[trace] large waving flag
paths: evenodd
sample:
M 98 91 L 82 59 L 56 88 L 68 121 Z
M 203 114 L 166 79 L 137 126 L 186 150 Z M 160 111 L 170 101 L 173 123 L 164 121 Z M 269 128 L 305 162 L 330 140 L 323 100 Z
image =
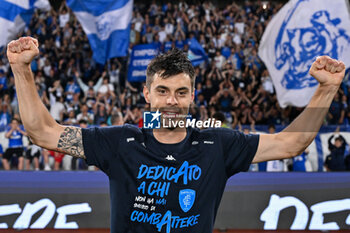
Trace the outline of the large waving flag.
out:
M 282 108 L 290 105 L 302 107 L 307 105 L 317 87 L 318 82 L 312 77 L 308 73 L 310 66 L 317 56 L 326 55 L 343 61 L 348 68 L 350 64 L 350 18 L 347 0 L 289 0 L 272 19 L 268 25 L 260 42 L 259 55 L 266 65 L 270 73 L 276 90 L 279 103 Z
M 193 66 L 197 66 L 208 59 L 208 57 L 203 48 L 195 38 L 191 38 L 193 39 L 188 39 L 187 41 L 189 48 L 188 53 L 188 57 L 191 62 Z
M 132 16 L 133 0 L 98 0 L 100 1 L 92 0 L 68 0 L 67 4 L 73 11 L 82 26 L 85 33 L 86 33 L 93 51 L 93 57 L 96 62 L 104 65 L 108 58 L 126 56 L 129 44 L 130 24 Z
M 18 33 L 20 33 L 25 27 L 25 26 L 29 24 L 32 16 L 34 12 L 34 8 L 38 7 L 41 8 L 46 8 L 50 6 L 48 1 L 43 0 L 37 1 L 39 0 L 0 0 L 0 48 L 7 45 L 8 42 L 16 37 Z

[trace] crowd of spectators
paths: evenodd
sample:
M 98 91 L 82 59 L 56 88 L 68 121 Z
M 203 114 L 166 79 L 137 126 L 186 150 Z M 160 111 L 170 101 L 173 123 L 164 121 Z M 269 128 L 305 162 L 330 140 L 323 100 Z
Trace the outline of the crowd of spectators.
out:
M 284 109 L 279 107 L 271 78 L 266 68 L 257 55 L 259 43 L 268 22 L 283 4 L 276 2 L 246 1 L 240 4 L 233 2 L 223 6 L 216 6 L 213 2 L 193 3 L 181 2 L 161 4 L 154 2 L 148 5 L 135 1 L 130 36 L 130 51 L 135 44 L 158 42 L 162 50 L 166 51 L 175 46 L 187 51 L 188 47 L 183 43 L 186 39 L 195 37 L 207 53 L 210 60 L 195 68 L 197 77 L 196 82 L 195 104 L 190 108 L 193 117 L 203 119 L 220 115 L 226 127 L 242 129 L 242 125 L 287 125 L 301 112 L 303 108 L 288 107 Z M 142 111 L 148 107 L 143 98 L 142 89 L 145 83 L 128 83 L 127 72 L 128 57 L 110 59 L 105 66 L 96 63 L 92 58 L 92 52 L 87 37 L 77 19 L 64 2 L 56 12 L 53 8 L 48 12 L 36 10 L 30 24 L 20 36 L 33 36 L 39 40 L 40 55 L 31 65 L 39 95 L 55 120 L 62 124 L 90 126 L 120 125 L 124 123 L 142 125 Z M 0 131 L 5 133 L 13 117 L 20 118 L 13 77 L 3 49 L 0 55 Z M 325 121 L 326 124 L 347 124 L 350 118 L 349 87 L 345 83 L 335 98 Z M 55 165 L 56 170 L 61 165 Z

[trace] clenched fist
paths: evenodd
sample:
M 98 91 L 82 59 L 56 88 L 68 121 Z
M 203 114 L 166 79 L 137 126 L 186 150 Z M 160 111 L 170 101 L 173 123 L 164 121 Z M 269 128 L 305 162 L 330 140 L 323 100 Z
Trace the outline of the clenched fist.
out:
M 12 66 L 12 64 L 25 65 L 30 64 L 33 59 L 39 54 L 38 46 L 38 42 L 37 39 L 30 37 L 22 37 L 17 40 L 14 40 L 9 43 L 7 47 L 7 56 L 9 61 Z
M 316 60 L 312 65 L 309 72 L 314 78 L 316 78 L 321 85 L 340 85 L 344 77 L 345 73 L 345 66 L 343 62 L 333 59 L 327 56 L 321 56 L 316 59 Z

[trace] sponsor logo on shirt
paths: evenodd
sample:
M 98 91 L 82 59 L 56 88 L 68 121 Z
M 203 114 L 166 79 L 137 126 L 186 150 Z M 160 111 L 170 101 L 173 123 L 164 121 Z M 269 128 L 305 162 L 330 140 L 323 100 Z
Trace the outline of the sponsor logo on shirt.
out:
M 171 161 L 176 161 L 176 159 L 171 155 L 167 155 L 165 159 Z

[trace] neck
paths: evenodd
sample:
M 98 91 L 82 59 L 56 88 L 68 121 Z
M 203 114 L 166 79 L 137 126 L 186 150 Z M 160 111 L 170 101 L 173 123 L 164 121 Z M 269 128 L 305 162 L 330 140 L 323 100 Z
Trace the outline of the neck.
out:
M 178 143 L 185 139 L 185 138 L 187 134 L 186 128 L 177 128 L 173 129 L 155 129 L 153 130 L 153 134 L 157 141 L 161 142 L 162 143 L 166 143 L 171 144 Z

